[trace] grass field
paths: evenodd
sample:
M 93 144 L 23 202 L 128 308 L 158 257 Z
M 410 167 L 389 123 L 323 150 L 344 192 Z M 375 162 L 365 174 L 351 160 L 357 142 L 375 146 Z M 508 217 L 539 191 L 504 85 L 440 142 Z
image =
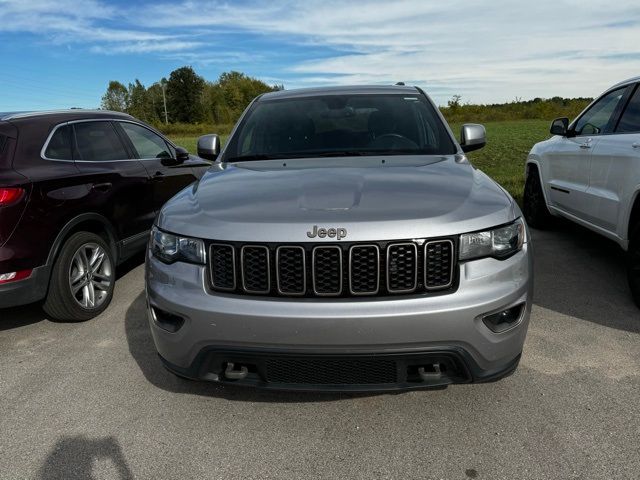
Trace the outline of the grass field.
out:
M 468 154 L 470 161 L 477 167 L 493 178 L 505 188 L 521 204 L 524 185 L 524 167 L 527 155 L 534 144 L 550 137 L 549 130 L 550 121 L 542 120 L 519 120 L 517 121 L 489 122 L 484 124 L 487 131 L 487 145 L 482 149 Z M 459 137 L 460 125 L 453 124 L 452 128 L 455 134 Z
M 524 166 L 527 154 L 535 143 L 549 137 L 548 129 L 550 122 L 545 120 L 519 120 L 515 121 L 493 122 L 484 123 L 487 130 L 487 147 L 469 154 L 469 158 L 473 164 L 492 177 L 508 190 L 517 201 L 521 202 L 524 183 Z M 169 136 L 173 141 L 195 154 L 197 136 Z M 460 124 L 451 124 L 454 134 L 459 135 Z M 228 135 L 222 135 L 223 144 L 227 139 Z

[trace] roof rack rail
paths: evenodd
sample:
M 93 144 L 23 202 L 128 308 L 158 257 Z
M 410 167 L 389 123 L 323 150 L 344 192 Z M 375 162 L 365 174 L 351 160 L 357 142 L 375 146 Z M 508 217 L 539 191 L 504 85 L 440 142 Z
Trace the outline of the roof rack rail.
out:
M 40 116 L 52 115 L 69 113 L 74 114 L 82 113 L 83 114 L 96 114 L 129 116 L 128 114 L 121 112 L 97 109 L 85 109 L 72 108 L 68 109 L 54 110 L 30 111 L 10 112 L 0 112 L 0 120 L 7 121 L 16 119 Z

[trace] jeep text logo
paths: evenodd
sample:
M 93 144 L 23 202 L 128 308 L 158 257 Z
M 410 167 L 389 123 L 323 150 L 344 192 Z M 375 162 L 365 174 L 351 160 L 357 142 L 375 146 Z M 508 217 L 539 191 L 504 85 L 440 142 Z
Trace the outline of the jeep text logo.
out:
M 314 224 L 312 231 L 307 231 L 307 236 L 310 238 L 316 238 L 314 237 L 325 238 L 327 237 L 332 238 L 337 238 L 338 241 L 347 236 L 347 230 L 344 228 L 331 228 L 327 229 L 323 228 L 318 228 L 318 226 Z

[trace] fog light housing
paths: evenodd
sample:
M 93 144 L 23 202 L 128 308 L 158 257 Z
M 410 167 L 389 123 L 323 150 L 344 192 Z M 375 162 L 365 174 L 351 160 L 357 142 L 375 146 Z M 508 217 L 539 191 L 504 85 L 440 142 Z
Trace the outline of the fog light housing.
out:
M 150 307 L 151 313 L 154 320 L 157 325 L 161 328 L 171 333 L 175 333 L 184 325 L 185 319 L 179 316 L 162 310 L 155 307 Z
M 482 319 L 486 326 L 495 333 L 501 333 L 513 327 L 521 320 L 525 307 L 525 303 L 521 303 L 504 310 L 483 316 Z

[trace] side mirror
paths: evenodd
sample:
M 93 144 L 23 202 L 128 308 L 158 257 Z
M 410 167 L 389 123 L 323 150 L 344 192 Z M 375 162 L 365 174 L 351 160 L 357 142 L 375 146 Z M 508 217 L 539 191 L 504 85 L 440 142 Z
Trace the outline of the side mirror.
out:
M 211 161 L 215 161 L 218 156 L 220 152 L 220 140 L 218 134 L 210 134 L 199 137 L 197 144 L 197 155 L 202 158 Z
M 185 148 L 178 146 L 176 148 L 176 160 L 177 160 L 179 164 L 183 163 L 188 160 L 189 160 L 189 153 Z
M 189 154 L 187 150 L 182 147 L 178 146 L 174 149 L 176 150 L 175 158 L 166 157 L 161 160 L 162 165 L 167 166 L 174 166 L 182 164 L 189 159 Z
M 553 135 L 567 136 L 568 133 L 569 119 L 565 117 L 561 117 L 563 118 L 558 118 L 553 121 L 550 128 L 550 133 Z
M 463 152 L 467 153 L 482 148 L 486 145 L 486 131 L 484 126 L 479 124 L 464 124 L 461 129 L 461 140 L 460 144 L 462 148 Z

